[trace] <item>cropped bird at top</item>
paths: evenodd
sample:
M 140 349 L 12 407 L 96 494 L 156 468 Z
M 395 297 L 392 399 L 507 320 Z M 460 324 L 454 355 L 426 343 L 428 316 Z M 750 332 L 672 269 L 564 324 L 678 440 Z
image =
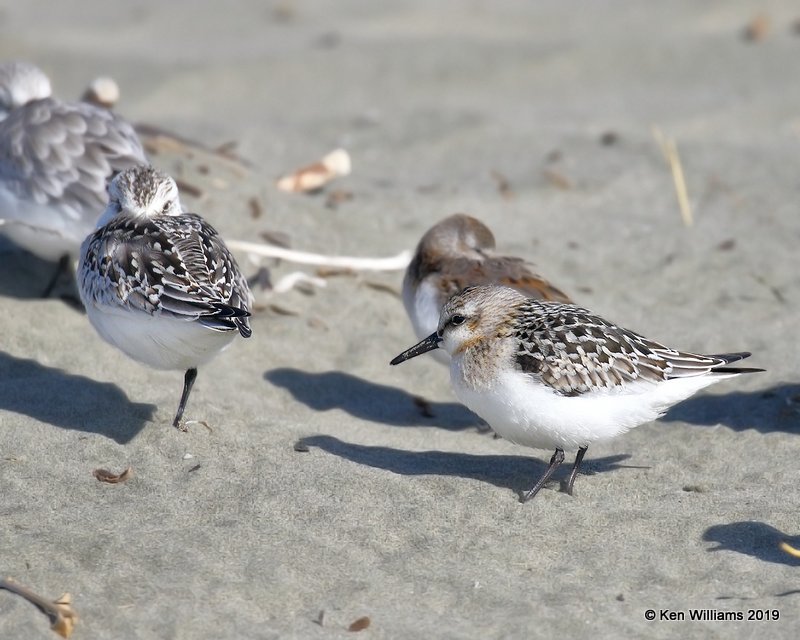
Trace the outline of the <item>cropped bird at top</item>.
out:
M 147 161 L 141 144 L 132 126 L 118 116 L 106 109 L 82 102 L 68 103 L 52 97 L 49 79 L 38 67 L 26 62 L 7 62 L 0 65 L 0 231 L 21 247 L 46 261 L 59 261 L 59 268 L 43 294 L 49 295 L 61 272 L 71 268 L 70 262 L 76 258 L 83 240 L 92 230 L 107 201 L 107 183 L 119 171 Z
M 403 284 L 403 302 L 417 337 L 421 339 L 437 329 L 441 308 L 449 298 L 468 286 L 494 284 L 509 286 L 532 298 L 563 302 L 571 302 L 565 294 L 533 271 L 532 265 L 521 258 L 496 255 L 495 250 L 495 239 L 489 228 L 476 218 L 463 214 L 454 214 L 440 221 L 424 234 L 407 269 Z M 433 355 L 444 364 L 449 360 L 446 351 L 440 350 Z
M 489 286 L 469 287 L 451 298 L 442 309 L 437 331 L 391 361 L 394 365 L 442 346 L 451 356 L 450 369 L 451 383 L 458 398 L 506 440 L 528 447 L 556 449 L 547 470 L 522 500 L 534 498 L 564 459 L 564 449 L 579 450 L 565 490 L 570 494 L 588 445 L 614 437 L 660 416 L 670 407 L 707 386 L 726 378 L 764 370 L 727 366 L 750 355 L 746 353 L 703 355 L 678 351 L 609 322 L 578 306 L 530 299 L 509 287 Z
M 115 177 L 109 188 L 109 203 L 99 220 L 97 230 L 88 236 L 82 245 L 78 273 L 79 290 L 89 319 L 102 338 L 135 360 L 158 369 L 186 370 L 184 388 L 173 426 L 183 429 L 182 416 L 199 367 L 229 345 L 237 333 L 246 338 L 251 336 L 249 319 L 253 298 L 247 283 L 236 262 L 215 230 L 198 215 L 183 212 L 175 180 L 152 167 L 143 165 L 127 169 Z

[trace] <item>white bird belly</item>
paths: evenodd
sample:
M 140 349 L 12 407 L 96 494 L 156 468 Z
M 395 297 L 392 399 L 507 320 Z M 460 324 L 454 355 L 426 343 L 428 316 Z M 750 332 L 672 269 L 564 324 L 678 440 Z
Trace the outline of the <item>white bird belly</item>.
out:
M 152 316 L 142 312 L 132 312 L 104 305 L 87 304 L 86 308 L 89 319 L 102 338 L 135 360 L 158 369 L 184 370 L 205 364 L 230 344 L 238 333 L 237 331 L 218 331 L 210 329 L 195 321 L 187 321 L 156 315 Z
M 4 187 L 0 186 L 0 232 L 10 238 L 14 243 L 46 261 L 56 261 L 66 254 L 76 258 L 83 239 L 92 231 L 93 225 L 67 206 L 40 204 L 30 200 L 21 199 Z
M 488 388 L 475 389 L 465 382 L 459 371 L 458 362 L 451 363 L 451 381 L 456 395 L 465 405 L 482 418 L 502 437 L 517 444 L 534 448 L 572 450 L 620 435 L 637 426 L 655 420 L 672 405 L 690 396 L 698 390 L 721 379 L 711 376 L 702 376 L 675 379 L 660 383 L 642 383 L 622 389 L 587 393 L 577 396 L 565 396 L 556 393 L 527 374 L 511 370 L 499 373 Z
M 441 309 L 444 303 L 441 299 L 440 291 L 429 279 L 421 281 L 415 292 L 410 286 L 404 286 L 403 296 L 404 304 L 415 332 L 420 341 L 437 331 Z M 447 364 L 450 360 L 450 355 L 442 348 L 432 351 L 433 357 L 442 363 Z

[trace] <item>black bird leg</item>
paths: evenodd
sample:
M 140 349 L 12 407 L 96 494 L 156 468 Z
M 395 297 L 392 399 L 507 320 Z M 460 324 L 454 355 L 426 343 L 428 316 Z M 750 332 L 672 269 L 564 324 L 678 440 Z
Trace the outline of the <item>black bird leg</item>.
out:
M 41 298 L 49 298 L 56 286 L 62 274 L 70 272 L 70 257 L 68 254 L 64 254 L 59 260 L 57 267 L 51 279 L 42 294 Z
M 520 502 L 526 502 L 536 496 L 536 495 L 552 475 L 564 459 L 564 451 L 558 447 L 551 458 L 549 466 L 542 476 L 530 491 L 525 494 Z
M 184 386 L 179 406 L 175 418 L 172 425 L 182 431 L 186 431 L 187 429 L 182 422 L 183 415 L 189 396 L 197 375 L 197 368 L 190 368 L 185 372 Z
M 568 495 L 573 495 L 573 486 L 585 454 L 589 446 L 583 446 L 585 447 L 580 447 L 576 455 L 575 461 L 570 474 L 565 490 Z

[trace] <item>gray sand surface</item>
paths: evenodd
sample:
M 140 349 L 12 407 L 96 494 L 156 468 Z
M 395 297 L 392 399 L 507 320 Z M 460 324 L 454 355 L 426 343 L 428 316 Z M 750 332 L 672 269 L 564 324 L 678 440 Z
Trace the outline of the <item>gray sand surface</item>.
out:
M 387 361 L 416 341 L 399 298 L 374 284 L 400 289 L 401 273 L 333 277 L 312 295 L 295 291 L 263 301 L 297 313 L 260 312 L 254 319 L 252 340 L 241 340 L 200 372 L 187 416 L 209 422 L 182 434 L 170 426 L 182 383 L 181 373 L 149 371 L 101 341 L 83 315 L 59 299 L 37 299 L 51 268 L 3 241 L 0 245 L 0 572 L 52 598 L 68 590 L 81 619 L 72 638 L 405 638 L 796 637 L 800 620 L 800 562 L 777 549 L 784 538 L 800 545 L 796 487 L 800 484 L 800 379 L 797 332 L 800 303 L 800 38 L 793 26 L 800 9 L 794 2 L 367 2 L 122 3 L 28 0 L 0 5 L 0 59 L 28 57 L 50 73 L 60 96 L 75 97 L 95 75 L 111 74 L 122 87 L 121 114 L 214 145 L 234 140 L 254 169 L 240 178 L 225 162 L 160 154 L 153 162 L 205 190 L 204 199 L 184 199 L 229 238 L 252 239 L 265 230 L 288 233 L 295 249 L 383 257 L 411 248 L 434 221 L 459 210 L 477 215 L 493 229 L 503 250 L 535 260 L 541 271 L 582 304 L 617 322 L 674 346 L 713 353 L 746 350 L 769 372 L 721 383 L 615 441 L 591 448 L 572 499 L 554 483 L 527 505 L 517 500 L 542 471 L 552 452 L 524 449 L 480 432 L 478 421 L 453 397 L 445 368 L 426 357 L 392 368 Z M 354 173 L 315 196 L 282 194 L 273 179 L 339 146 L 352 153 Z M 0 591 L 0 639 L 53 639 L 47 619 L 19 597 Z M 693 228 L 682 225 L 669 170 L 650 129 L 654 124 L 677 140 L 695 213 Z M 779 621 L 648 622 L 646 609 L 779 610 Z M 119 471 L 131 465 L 134 478 L 121 485 L 101 484 L 91 474 L 96 467 Z M 762 10 L 769 21 L 765 38 L 747 42 L 741 31 Z M 330 209 L 325 198 L 338 188 L 354 197 Z M 346 627 L 360 616 L 370 616 L 370 628 L 354 635 Z M 412 396 L 428 398 L 434 417 L 423 417 Z M 246 202 L 256 196 L 264 215 L 252 219 Z M 494 171 L 510 183 L 510 198 L 500 192 Z M 274 279 L 296 269 L 270 263 Z M 292 450 L 305 437 L 309 452 Z

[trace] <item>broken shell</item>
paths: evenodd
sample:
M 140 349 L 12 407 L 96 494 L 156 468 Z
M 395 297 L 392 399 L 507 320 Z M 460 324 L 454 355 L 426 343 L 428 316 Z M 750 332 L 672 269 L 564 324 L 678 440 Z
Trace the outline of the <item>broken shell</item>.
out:
M 277 180 L 277 188 L 287 192 L 296 193 L 312 191 L 320 188 L 337 177 L 349 175 L 352 168 L 350 156 L 344 149 L 338 149 L 324 156 L 320 161 L 297 170 Z

